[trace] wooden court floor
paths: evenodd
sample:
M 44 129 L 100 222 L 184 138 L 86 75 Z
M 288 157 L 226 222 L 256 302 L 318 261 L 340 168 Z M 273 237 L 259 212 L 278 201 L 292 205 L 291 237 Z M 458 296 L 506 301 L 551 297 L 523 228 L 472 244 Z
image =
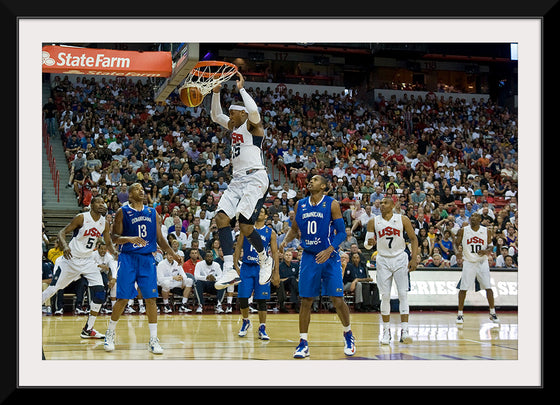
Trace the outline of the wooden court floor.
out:
M 327 360 L 518 360 L 518 315 L 516 311 L 497 312 L 501 323 L 495 324 L 489 321 L 487 311 L 465 312 L 464 325 L 458 326 L 455 322 L 456 312 L 450 311 L 410 311 L 409 331 L 413 338 L 412 344 L 399 343 L 398 313 L 391 314 L 393 339 L 389 345 L 380 345 L 380 316 L 378 312 L 351 313 L 351 325 L 356 341 L 357 351 L 354 357 L 346 357 L 343 352 L 342 327 L 336 314 L 328 312 L 312 313 L 309 334 L 310 357 L 303 360 L 293 359 L 292 355 L 299 339 L 297 313 L 267 313 L 267 332 L 271 339 L 265 342 L 257 338 L 258 314 L 250 314 L 252 325 L 247 336 L 240 338 L 237 334 L 241 324 L 240 313 L 224 314 L 205 313 L 201 314 L 159 314 L 158 319 L 158 334 L 164 353 L 156 356 L 146 349 L 149 335 L 146 315 L 122 314 L 116 329 L 116 349 L 112 352 L 105 352 L 102 339 L 82 339 L 79 334 L 88 316 L 67 315 L 42 317 L 42 344 L 46 360 L 257 360 L 289 360 L 296 361 Z M 105 334 L 110 315 L 100 315 L 96 320 L 95 329 Z

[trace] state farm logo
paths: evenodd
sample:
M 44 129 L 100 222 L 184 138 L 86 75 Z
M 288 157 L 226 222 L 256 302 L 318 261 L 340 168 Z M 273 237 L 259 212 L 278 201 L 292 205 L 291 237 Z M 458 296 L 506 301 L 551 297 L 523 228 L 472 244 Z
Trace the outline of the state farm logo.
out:
M 126 57 L 109 57 L 102 53 L 98 53 L 93 55 L 87 55 L 86 53 L 76 54 L 62 51 L 53 57 L 46 51 L 42 51 L 42 64 L 48 66 L 55 66 L 81 68 L 130 68 L 130 58 Z
M 42 52 L 42 63 L 43 65 L 52 66 L 55 64 L 55 60 L 52 58 L 50 56 L 49 52 L 43 51 Z

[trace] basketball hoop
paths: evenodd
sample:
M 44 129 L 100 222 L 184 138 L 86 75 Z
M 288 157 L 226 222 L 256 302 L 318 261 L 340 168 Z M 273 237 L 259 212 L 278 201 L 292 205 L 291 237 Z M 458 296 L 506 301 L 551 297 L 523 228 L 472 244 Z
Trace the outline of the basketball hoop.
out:
M 203 96 L 205 96 L 211 92 L 213 88 L 222 83 L 229 80 L 238 70 L 237 66 L 231 63 L 222 61 L 199 61 L 194 67 L 187 76 L 180 90 L 186 87 L 197 87 Z

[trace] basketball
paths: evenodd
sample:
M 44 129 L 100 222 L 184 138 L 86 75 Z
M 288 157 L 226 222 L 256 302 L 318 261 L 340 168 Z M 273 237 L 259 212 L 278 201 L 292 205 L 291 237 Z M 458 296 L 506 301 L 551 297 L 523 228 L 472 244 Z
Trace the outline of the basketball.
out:
M 188 107 L 196 107 L 202 103 L 204 97 L 198 87 L 190 86 L 192 87 L 185 87 L 180 90 L 180 97 L 182 102 Z

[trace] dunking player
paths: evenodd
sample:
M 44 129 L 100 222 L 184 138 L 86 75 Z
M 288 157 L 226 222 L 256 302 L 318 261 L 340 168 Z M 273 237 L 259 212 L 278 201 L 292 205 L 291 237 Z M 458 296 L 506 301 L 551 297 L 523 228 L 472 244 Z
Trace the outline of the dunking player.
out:
M 249 317 L 249 299 L 253 293 L 257 306 L 259 321 L 258 338 L 262 340 L 269 340 L 269 336 L 266 332 L 266 319 L 267 311 L 266 302 L 270 297 L 270 283 L 263 285 L 258 284 L 259 272 L 258 256 L 253 247 L 241 233 L 238 238 L 234 253 L 234 261 L 237 262 L 243 252 L 241 259 L 242 263 L 239 272 L 242 281 L 238 287 L 238 296 L 242 318 L 242 325 L 238 335 L 242 337 L 246 336 L 248 330 L 251 324 Z M 265 225 L 267 214 L 266 208 L 262 207 L 259 215 L 255 224 L 256 231 L 261 235 L 265 249 L 270 248 L 274 263 L 273 275 L 271 280 L 274 285 L 278 287 L 280 281 L 279 276 L 278 246 L 276 239 L 276 232 L 270 227 Z
M 351 330 L 349 309 L 343 298 L 343 285 L 342 268 L 338 249 L 340 245 L 346 238 L 345 226 L 339 204 L 335 199 L 325 194 L 327 180 L 319 175 L 315 175 L 310 180 L 307 187 L 311 196 L 299 200 L 294 207 L 295 219 L 279 248 L 282 253 L 286 245 L 301 234 L 300 240 L 303 248 L 300 266 L 299 281 L 299 291 L 302 298 L 299 315 L 299 321 L 300 341 L 294 353 L 293 358 L 304 358 L 309 356 L 308 337 L 308 331 L 310 320 L 310 312 L 314 297 L 321 295 L 329 295 L 343 327 L 345 344 L 344 353 L 349 356 L 355 355 L 356 350 L 354 338 Z
M 489 264 L 488 257 L 492 250 L 491 242 L 492 238 L 491 231 L 484 226 L 480 225 L 482 218 L 479 213 L 474 213 L 470 216 L 469 225 L 463 227 L 457 232 L 456 239 L 457 245 L 462 242 L 463 252 L 463 264 L 458 297 L 458 314 L 456 322 L 459 324 L 463 324 L 463 309 L 467 291 L 474 288 L 476 279 L 479 281 L 481 288 L 485 289 L 489 306 L 490 318 L 494 323 L 500 323 L 495 311 L 493 290 L 491 289 Z
M 243 87 L 245 78 L 238 72 L 237 87 L 244 103 L 234 102 L 229 108 L 229 117 L 222 113 L 220 97 L 221 84 L 213 88 L 211 107 L 211 118 L 214 122 L 231 131 L 232 149 L 232 162 L 233 172 L 232 179 L 219 201 L 215 216 L 220 244 L 224 256 L 223 275 L 215 284 L 215 289 L 223 289 L 230 285 L 238 284 L 241 280 L 233 266 L 233 254 L 234 244 L 231 227 L 231 220 L 237 217 L 241 232 L 254 248 L 258 255 L 260 268 L 259 284 L 263 285 L 271 280 L 273 259 L 267 255 L 260 235 L 254 228 L 254 224 L 266 197 L 269 185 L 269 180 L 264 161 L 261 145 L 264 135 L 264 131 L 257 105 L 252 98 Z
M 162 219 L 154 209 L 144 204 L 144 191 L 142 185 L 136 182 L 128 187 L 129 200 L 116 213 L 112 231 L 112 239 L 115 244 L 120 245 L 120 253 L 118 258 L 117 289 L 116 297 L 117 301 L 113 307 L 113 311 L 105 335 L 104 350 L 113 351 L 115 347 L 115 331 L 117 323 L 129 299 L 135 298 L 138 294 L 136 283 L 146 303 L 146 310 L 150 335 L 148 346 L 149 351 L 156 354 L 164 353 L 157 335 L 157 312 L 156 299 L 158 295 L 156 260 L 153 255 L 159 245 L 166 254 L 178 263 L 182 265 L 182 260 L 169 245 L 161 232 Z
M 368 221 L 364 247 L 369 250 L 377 242 L 376 280 L 381 296 L 380 310 L 383 323 L 383 332 L 381 344 L 389 344 L 391 339 L 390 324 L 390 298 L 392 281 L 395 281 L 398 294 L 401 325 L 401 336 L 400 341 L 407 344 L 412 342 L 408 329 L 409 312 L 408 297 L 408 272 L 416 270 L 418 247 L 418 240 L 409 218 L 403 215 L 394 213 L 395 202 L 389 197 L 384 197 L 381 201 L 380 209 L 381 213 Z M 410 261 L 405 250 L 406 246 L 404 234 L 405 231 L 411 243 L 411 254 Z
M 70 223 L 60 230 L 58 237 L 59 243 L 64 253 L 55 262 L 54 276 L 50 285 L 42 292 L 42 302 L 44 303 L 59 290 L 64 288 L 82 275 L 87 279 L 91 294 L 90 313 L 86 324 L 81 333 L 81 338 L 105 338 L 93 328 L 95 321 L 101 307 L 105 300 L 105 290 L 101 273 L 93 257 L 93 253 L 96 246 L 97 239 L 103 235 L 104 240 L 109 252 L 116 257 L 117 255 L 110 237 L 110 225 L 105 219 L 107 207 L 102 196 L 92 198 L 89 212 L 80 213 L 76 215 Z M 66 234 L 71 232 L 75 233 L 67 245 L 66 241 Z

